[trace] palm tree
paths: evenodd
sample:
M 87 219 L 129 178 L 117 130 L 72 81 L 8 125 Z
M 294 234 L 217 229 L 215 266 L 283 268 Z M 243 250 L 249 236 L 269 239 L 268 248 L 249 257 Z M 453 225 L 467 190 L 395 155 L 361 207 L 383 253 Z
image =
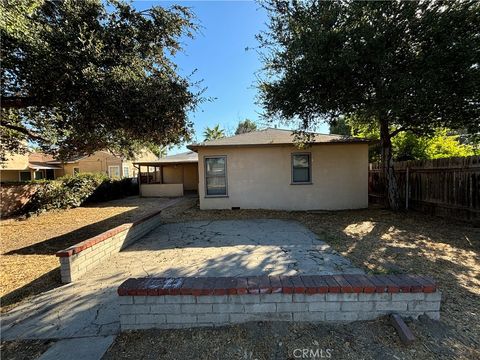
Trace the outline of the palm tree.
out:
M 214 128 L 206 127 L 203 133 L 204 137 L 204 141 L 208 141 L 223 138 L 225 137 L 225 133 L 224 129 L 220 129 L 220 125 L 218 124 L 213 127 Z

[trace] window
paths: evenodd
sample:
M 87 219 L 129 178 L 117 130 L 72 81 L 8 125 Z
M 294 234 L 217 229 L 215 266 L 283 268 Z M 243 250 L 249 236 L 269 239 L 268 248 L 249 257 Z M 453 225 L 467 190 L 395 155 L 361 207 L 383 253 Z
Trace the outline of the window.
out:
M 120 176 L 120 167 L 118 166 L 108 166 L 108 173 L 111 178 L 119 178 Z
M 123 177 L 128 178 L 129 176 L 129 168 L 128 166 L 124 166 L 123 169 Z
M 79 167 L 74 167 L 73 170 L 73 175 L 75 175 L 79 173 L 80 173 L 80 171 Z
M 311 157 L 310 153 L 303 153 L 299 154 L 292 154 L 292 184 L 307 184 L 311 183 Z
M 20 171 L 20 181 L 24 182 L 32 180 L 31 179 L 31 172 L 29 171 Z
M 44 179 L 44 175 L 43 171 L 39 170 L 34 172 L 34 178 L 35 180 L 39 180 Z
M 227 194 L 226 162 L 226 156 L 220 156 L 218 157 L 205 157 L 205 174 L 206 192 L 206 196 L 226 196 Z

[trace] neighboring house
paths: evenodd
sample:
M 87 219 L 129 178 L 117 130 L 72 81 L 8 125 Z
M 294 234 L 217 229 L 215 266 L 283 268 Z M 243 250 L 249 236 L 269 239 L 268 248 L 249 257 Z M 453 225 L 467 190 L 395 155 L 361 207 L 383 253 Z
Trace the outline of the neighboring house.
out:
M 51 162 L 54 164 L 62 165 L 63 174 L 59 176 L 70 174 L 69 175 L 86 172 L 91 173 L 99 172 L 104 173 L 113 178 L 137 177 L 137 170 L 133 165 L 133 161 L 123 159 L 107 151 L 98 151 L 89 156 L 85 156 L 72 159 L 63 162 L 57 161 Z M 142 161 L 155 160 L 158 158 L 151 152 L 145 149 L 141 154 L 137 155 L 134 161 Z
M 28 154 L 12 154 L 5 162 L 0 165 L 0 182 L 26 182 L 34 179 L 38 180 L 43 179 L 54 179 L 60 176 L 62 170 L 61 166 L 49 163 L 55 159 L 51 156 L 40 153 L 32 153 Z
M 137 169 L 133 166 L 133 162 L 114 155 L 107 151 L 98 151 L 91 155 L 74 158 L 64 161 L 57 160 L 50 156 L 40 153 L 33 153 L 22 155 L 16 154 L 12 156 L 4 163 L 0 167 L 0 180 L 3 182 L 11 182 L 26 181 L 44 179 L 54 179 L 66 175 L 71 175 L 84 172 L 93 173 L 103 173 L 108 175 L 113 178 L 132 177 L 137 177 Z M 143 160 L 141 161 L 154 160 L 157 158 L 151 151 L 145 150 L 138 155 L 135 160 Z
M 239 208 L 254 209 L 312 210 L 331 210 L 364 208 L 368 207 L 368 141 L 336 135 L 316 134 L 314 142 L 303 151 L 294 146 L 292 130 L 269 129 L 242 134 L 236 136 L 189 145 L 188 148 L 198 153 L 199 200 L 201 209 L 235 209 Z

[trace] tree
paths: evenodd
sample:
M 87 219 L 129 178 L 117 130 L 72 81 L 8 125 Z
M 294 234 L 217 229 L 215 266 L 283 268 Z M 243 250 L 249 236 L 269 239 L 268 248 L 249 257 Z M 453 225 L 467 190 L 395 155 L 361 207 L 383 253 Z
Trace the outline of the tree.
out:
M 245 119 L 244 121 L 240 121 L 235 132 L 235 135 L 237 135 L 245 133 L 252 132 L 257 130 L 257 126 L 255 122 L 254 122 L 249 119 Z
M 214 128 L 206 127 L 203 134 L 204 136 L 204 141 L 216 140 L 217 139 L 223 138 L 225 137 L 225 133 L 224 129 L 220 129 L 220 125 L 218 124 L 213 127 Z
M 399 209 L 397 186 L 393 167 L 392 140 L 396 134 L 407 130 L 417 135 L 429 135 L 437 128 L 468 129 L 468 133 L 477 133 L 479 125 L 480 56 L 480 3 L 473 1 L 443 2 L 408 2 L 404 1 L 372 2 L 342 1 L 278 2 L 271 0 L 264 5 L 269 13 L 268 31 L 258 35 L 263 56 L 265 80 L 260 81 L 260 98 L 267 118 L 300 119 L 302 131 L 321 121 L 331 121 L 339 116 L 354 116 L 363 123 L 374 125 L 380 133 L 382 168 L 390 207 Z
M 157 6 L 140 11 L 121 1 L 88 0 L 84 1 L 21 0 L 1 2 L 2 20 L 0 24 L 2 69 L 1 112 L 2 153 L 18 150 L 24 142 L 35 142 L 45 151 L 64 157 L 74 154 L 88 154 L 101 149 L 107 149 L 130 156 L 139 148 L 151 144 L 176 144 L 190 139 L 193 126 L 186 115 L 201 101 L 201 90 L 195 92 L 190 89 L 196 86 L 189 78 L 178 75 L 173 57 L 181 48 L 180 40 L 182 36 L 192 37 L 197 28 L 194 16 L 188 8 L 175 5 L 167 9 Z
M 329 129 L 330 134 L 343 135 L 348 136 L 352 135 L 352 129 L 347 120 L 344 116 L 341 116 L 336 119 L 333 119 L 330 124 Z
M 478 152 L 476 144 L 467 143 L 463 143 L 461 138 L 462 134 L 457 131 L 452 131 L 451 129 L 439 128 L 434 131 L 433 134 L 426 136 L 419 136 L 407 131 L 398 133 L 392 140 L 392 157 L 396 161 L 431 159 L 451 157 L 461 157 L 474 155 Z M 379 129 L 372 124 L 357 123 L 355 117 L 346 118 L 342 116 L 331 123 L 330 128 L 330 133 L 351 136 L 373 140 L 380 140 L 380 135 Z M 373 143 L 369 149 L 369 162 L 377 162 L 381 160 L 381 148 L 378 143 Z

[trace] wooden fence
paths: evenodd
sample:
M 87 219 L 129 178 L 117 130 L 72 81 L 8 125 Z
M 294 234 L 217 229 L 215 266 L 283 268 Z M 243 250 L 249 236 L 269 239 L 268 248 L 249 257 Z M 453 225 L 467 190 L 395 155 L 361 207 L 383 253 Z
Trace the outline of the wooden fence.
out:
M 413 209 L 437 215 L 451 217 L 476 222 L 480 222 L 480 156 L 469 157 L 397 162 L 395 164 L 395 170 L 402 206 L 407 209 Z M 381 174 L 381 164 L 373 163 L 369 165 L 369 197 L 372 202 L 385 202 L 384 184 Z

